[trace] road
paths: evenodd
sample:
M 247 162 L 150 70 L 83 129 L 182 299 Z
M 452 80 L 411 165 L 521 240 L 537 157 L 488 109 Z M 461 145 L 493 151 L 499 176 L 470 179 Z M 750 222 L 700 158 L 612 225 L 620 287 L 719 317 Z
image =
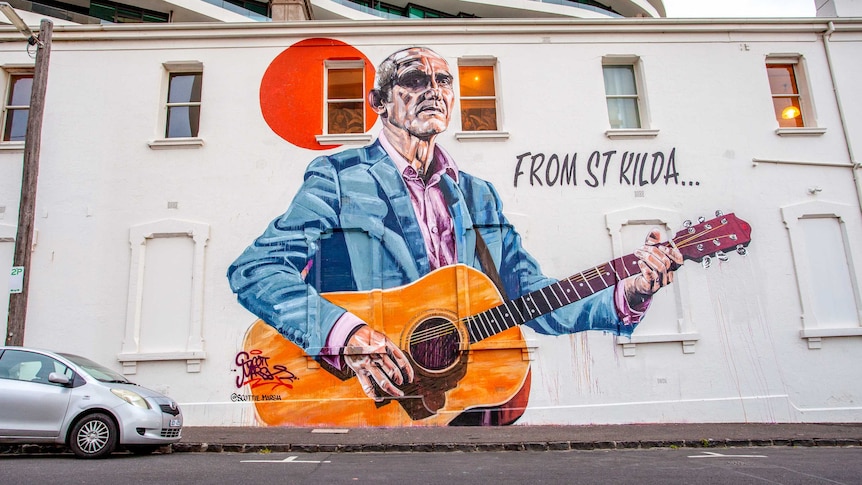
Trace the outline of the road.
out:
M 240 484 L 286 483 L 291 484 L 387 483 L 420 484 L 490 484 L 565 483 L 592 484 L 607 483 L 640 485 L 661 484 L 862 484 L 862 448 L 825 447 L 821 448 L 760 447 L 756 448 L 666 449 L 590 451 L 405 453 L 322 453 L 308 454 L 286 453 L 179 453 L 141 457 L 117 453 L 109 459 L 92 461 L 76 459 L 70 455 L 0 455 L 0 484 L 36 484 L 53 483 L 76 484 Z

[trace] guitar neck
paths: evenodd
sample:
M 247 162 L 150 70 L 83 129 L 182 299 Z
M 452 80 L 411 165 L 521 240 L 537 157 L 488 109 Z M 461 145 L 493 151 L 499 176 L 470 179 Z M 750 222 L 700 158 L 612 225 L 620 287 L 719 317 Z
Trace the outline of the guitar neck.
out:
M 513 327 L 519 325 L 608 288 L 625 278 L 639 273 L 638 259 L 633 253 L 571 276 L 563 280 L 504 303 L 478 314 L 466 318 L 464 323 L 468 330 L 471 343 L 475 343 Z M 718 255 L 720 260 L 726 257 L 725 250 L 735 249 L 741 254 L 745 254 L 745 246 L 750 242 L 751 226 L 731 213 L 726 215 L 717 212 L 715 218 L 708 221 L 700 219 L 698 225 L 687 222 L 686 228 L 678 232 L 670 242 L 659 243 L 663 246 L 672 246 L 680 251 L 683 259 L 702 262 L 707 266 L 712 255 Z M 669 270 L 675 271 L 679 266 L 673 262 Z
M 638 260 L 634 253 L 583 271 L 547 286 L 514 299 L 506 301 L 499 305 L 483 312 L 466 318 L 464 322 L 469 332 L 470 342 L 475 343 L 513 327 L 527 322 L 613 286 L 622 279 L 640 272 L 637 264 Z

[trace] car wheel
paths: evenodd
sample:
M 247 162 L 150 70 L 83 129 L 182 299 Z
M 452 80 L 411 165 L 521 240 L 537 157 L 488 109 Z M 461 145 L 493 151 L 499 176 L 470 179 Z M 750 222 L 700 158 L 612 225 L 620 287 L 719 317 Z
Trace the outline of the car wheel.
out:
M 112 419 L 105 414 L 97 413 L 86 416 L 76 423 L 69 438 L 69 446 L 75 455 L 81 458 L 102 458 L 113 452 L 118 442 L 118 430 Z
M 132 454 L 139 455 L 148 455 L 153 453 L 160 448 L 160 445 L 130 445 L 126 447 Z

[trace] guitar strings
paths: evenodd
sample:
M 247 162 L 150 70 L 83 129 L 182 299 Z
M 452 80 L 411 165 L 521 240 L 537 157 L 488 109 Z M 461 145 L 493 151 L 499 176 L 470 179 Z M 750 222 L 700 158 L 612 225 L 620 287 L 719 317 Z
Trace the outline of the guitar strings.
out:
M 449 335 L 456 331 L 454 324 L 450 323 L 445 324 L 440 324 L 425 330 L 413 334 L 410 340 L 411 343 L 419 343 L 439 337 Z M 416 337 L 422 337 L 421 339 Z

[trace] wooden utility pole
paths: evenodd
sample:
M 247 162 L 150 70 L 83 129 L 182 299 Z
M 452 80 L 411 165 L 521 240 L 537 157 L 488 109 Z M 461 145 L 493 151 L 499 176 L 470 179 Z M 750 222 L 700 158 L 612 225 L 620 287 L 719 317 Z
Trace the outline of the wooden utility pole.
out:
M 23 284 L 21 293 L 10 293 L 6 345 L 23 345 L 28 299 L 28 290 L 30 275 L 30 266 L 33 238 L 42 126 L 53 28 L 53 24 L 50 20 L 42 19 L 36 43 L 36 55 L 27 127 L 26 129 L 22 179 L 14 259 L 14 266 L 23 267 Z

